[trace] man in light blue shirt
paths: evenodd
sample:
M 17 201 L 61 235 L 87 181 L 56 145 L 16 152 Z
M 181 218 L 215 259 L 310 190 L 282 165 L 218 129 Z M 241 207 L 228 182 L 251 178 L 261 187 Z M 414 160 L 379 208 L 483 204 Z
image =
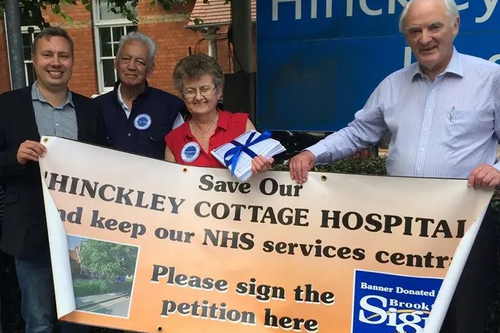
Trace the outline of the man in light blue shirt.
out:
M 470 187 L 494 187 L 500 184 L 499 164 L 494 164 L 500 135 L 500 66 L 485 60 L 459 53 L 453 46 L 453 40 L 458 33 L 460 20 L 457 6 L 453 0 L 412 0 L 406 6 L 401 16 L 400 27 L 418 62 L 391 74 L 380 83 L 362 109 L 356 113 L 355 118 L 347 127 L 331 135 L 297 155 L 290 160 L 290 176 L 299 183 L 306 182 L 308 171 L 316 164 L 332 162 L 349 156 L 361 149 L 378 142 L 383 134 L 390 131 L 391 137 L 386 165 L 388 174 L 394 176 L 453 178 L 467 179 Z M 462 333 L 483 332 L 493 263 L 495 259 L 495 231 L 492 219 L 485 219 L 468 260 L 441 332 L 458 332 Z
M 453 178 L 469 178 L 472 187 L 500 185 L 500 173 L 494 166 L 500 132 L 500 66 L 492 62 L 458 53 L 453 46 L 453 39 L 458 32 L 459 22 L 458 11 L 453 1 L 445 0 L 433 1 L 413 0 L 406 8 L 406 15 L 402 17 L 400 27 L 419 62 L 391 74 L 380 83 L 362 109 L 356 113 L 354 121 L 344 128 L 305 150 L 290 161 L 291 177 L 301 184 L 307 179 L 307 173 L 314 164 L 327 163 L 350 156 L 358 150 L 378 142 L 382 135 L 388 132 L 392 133 L 387 160 L 388 175 L 402 176 Z M 447 12 L 444 2 L 452 4 L 453 11 Z M 435 6 L 441 7 L 441 11 L 434 10 Z

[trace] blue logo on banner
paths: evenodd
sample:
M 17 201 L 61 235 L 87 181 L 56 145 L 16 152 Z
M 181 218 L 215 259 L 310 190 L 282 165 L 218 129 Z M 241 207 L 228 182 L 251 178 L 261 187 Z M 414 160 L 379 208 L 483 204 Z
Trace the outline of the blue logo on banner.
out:
M 442 283 L 442 278 L 426 278 L 397 275 L 375 272 L 355 270 L 353 318 L 352 333 L 397 333 L 422 333 L 434 302 Z

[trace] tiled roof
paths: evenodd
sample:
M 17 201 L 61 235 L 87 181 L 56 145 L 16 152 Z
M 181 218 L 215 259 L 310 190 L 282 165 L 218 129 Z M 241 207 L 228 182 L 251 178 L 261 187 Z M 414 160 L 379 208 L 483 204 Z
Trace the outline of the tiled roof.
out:
M 226 25 L 230 24 L 231 20 L 231 16 L 230 3 L 225 4 L 225 0 L 196 0 L 195 5 L 191 14 L 191 19 L 200 19 L 203 21 L 198 26 L 202 27 L 207 26 L 222 25 Z M 256 21 L 256 0 L 251 0 L 251 9 L 252 21 Z M 192 21 L 187 25 L 191 28 L 193 28 L 197 25 Z

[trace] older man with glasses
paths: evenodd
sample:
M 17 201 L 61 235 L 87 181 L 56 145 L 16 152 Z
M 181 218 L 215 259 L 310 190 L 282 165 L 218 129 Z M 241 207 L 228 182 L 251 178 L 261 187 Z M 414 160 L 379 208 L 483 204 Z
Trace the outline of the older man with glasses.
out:
M 403 11 L 400 20 L 400 30 L 404 35 L 418 62 L 391 74 L 380 83 L 362 109 L 356 113 L 355 118 L 348 126 L 336 132 L 292 158 L 290 162 L 290 176 L 299 183 L 307 182 L 307 174 L 315 164 L 332 162 L 348 156 L 371 143 L 377 143 L 382 135 L 388 132 L 392 134 L 386 165 L 388 174 L 394 176 L 467 179 L 471 190 L 486 187 L 494 187 L 500 184 L 500 163 L 495 163 L 500 132 L 500 65 L 485 60 L 459 53 L 452 44 L 459 31 L 460 19 L 457 4 L 452 0 L 410 0 Z M 490 298 L 494 264 L 496 259 L 496 233 L 493 215 L 488 212 L 482 224 L 462 274 L 442 328 L 441 333 L 480 333 L 485 331 L 487 307 Z

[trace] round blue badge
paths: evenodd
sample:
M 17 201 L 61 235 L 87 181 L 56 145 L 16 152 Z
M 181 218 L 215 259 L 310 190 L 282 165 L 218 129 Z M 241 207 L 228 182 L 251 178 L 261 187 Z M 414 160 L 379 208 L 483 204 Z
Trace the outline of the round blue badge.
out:
M 181 153 L 181 157 L 184 162 L 191 162 L 195 161 L 198 157 L 200 153 L 200 147 L 198 143 L 194 142 L 189 142 L 182 148 Z
M 147 114 L 139 114 L 134 120 L 134 125 L 136 129 L 140 130 L 144 130 L 148 129 L 151 125 L 152 121 L 151 117 Z

